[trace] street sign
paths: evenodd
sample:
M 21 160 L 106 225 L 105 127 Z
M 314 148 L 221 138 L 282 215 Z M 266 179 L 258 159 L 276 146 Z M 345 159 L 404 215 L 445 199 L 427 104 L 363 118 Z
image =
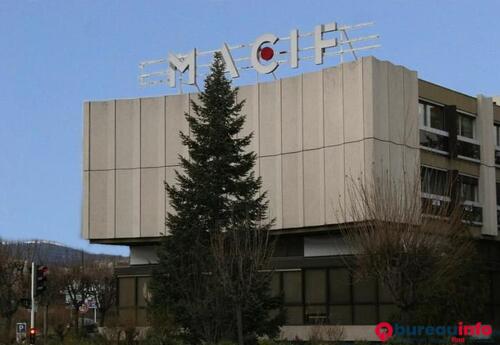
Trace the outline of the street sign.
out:
M 27 328 L 27 323 L 16 323 L 16 342 L 19 344 L 24 342 L 26 338 Z
M 95 301 L 94 297 L 87 297 L 84 302 L 90 310 L 91 309 L 95 309 L 96 307 L 96 299 Z
M 26 333 L 27 331 L 27 323 L 17 323 L 16 326 L 16 333 Z
M 89 308 L 88 307 L 86 304 L 82 304 L 79 308 L 79 312 L 82 314 L 83 314 L 87 313 Z

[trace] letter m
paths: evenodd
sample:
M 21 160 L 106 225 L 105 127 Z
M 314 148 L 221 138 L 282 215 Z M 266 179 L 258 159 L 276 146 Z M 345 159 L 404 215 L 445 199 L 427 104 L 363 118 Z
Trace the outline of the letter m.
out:
M 192 49 L 194 50 L 182 57 L 177 56 L 169 53 L 168 60 L 168 85 L 171 87 L 175 87 L 176 83 L 176 70 L 183 74 L 187 69 L 189 73 L 188 82 L 186 82 L 190 85 L 194 85 L 196 82 L 196 49 Z

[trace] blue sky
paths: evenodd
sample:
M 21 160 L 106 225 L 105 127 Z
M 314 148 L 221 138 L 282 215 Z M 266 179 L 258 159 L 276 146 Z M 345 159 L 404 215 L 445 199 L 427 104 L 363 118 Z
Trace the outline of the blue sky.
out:
M 419 77 L 469 94 L 500 95 L 500 2 L 492 1 L 284 1 L 227 1 L 223 0 L 189 1 L 13 1 L 1 0 L 0 9 L 0 237 L 11 239 L 39 238 L 57 241 L 96 252 L 129 253 L 125 247 L 88 245 L 80 236 L 81 179 L 82 161 L 82 101 L 87 100 L 125 98 L 173 93 L 165 87 L 140 88 L 137 81 L 139 61 L 165 56 L 169 52 L 184 52 L 196 47 L 200 49 L 216 49 L 224 42 L 231 44 L 252 42 L 258 35 L 269 32 L 285 37 L 292 28 L 310 32 L 316 24 L 335 21 L 346 24 L 375 21 L 375 27 L 359 33 L 380 33 L 382 46 L 371 54 L 418 71 Z M 296 73 L 319 69 L 310 62 L 304 62 Z M 247 75 L 238 82 L 253 82 L 252 77 Z M 288 75 L 289 71 L 278 69 L 278 77 Z M 339 59 L 330 59 L 327 65 L 337 64 Z

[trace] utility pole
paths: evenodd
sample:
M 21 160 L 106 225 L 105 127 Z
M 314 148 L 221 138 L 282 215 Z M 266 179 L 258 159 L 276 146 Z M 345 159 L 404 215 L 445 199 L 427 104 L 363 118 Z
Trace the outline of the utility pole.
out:
M 35 331 L 35 309 L 36 305 L 35 296 L 35 279 L 36 275 L 35 268 L 35 264 L 36 263 L 32 262 L 31 269 L 31 310 L 30 329 L 30 333 L 31 335 L 34 329 Z M 32 337 L 30 337 L 30 345 L 34 345 L 34 340 L 33 342 Z

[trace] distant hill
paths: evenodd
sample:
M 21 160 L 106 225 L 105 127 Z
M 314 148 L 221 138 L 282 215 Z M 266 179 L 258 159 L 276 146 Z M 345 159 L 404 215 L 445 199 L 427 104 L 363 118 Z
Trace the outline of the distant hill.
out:
M 34 240 L 30 241 L 23 241 L 15 242 L 13 241 L 1 242 L 5 249 L 9 251 L 10 255 L 24 260 L 33 261 L 41 264 L 50 265 L 58 264 L 66 265 L 84 262 L 104 261 L 118 264 L 127 263 L 128 261 L 128 257 L 120 256 L 116 255 L 98 254 L 89 253 L 82 250 L 73 248 L 54 242 L 39 240 Z

